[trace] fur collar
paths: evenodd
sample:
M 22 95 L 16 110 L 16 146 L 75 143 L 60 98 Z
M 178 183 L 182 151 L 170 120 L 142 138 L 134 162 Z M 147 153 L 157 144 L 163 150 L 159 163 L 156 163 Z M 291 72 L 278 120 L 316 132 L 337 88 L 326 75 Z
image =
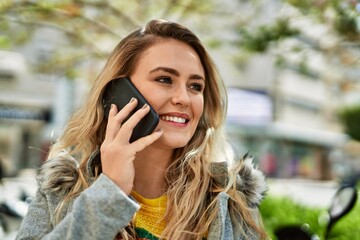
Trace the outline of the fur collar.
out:
M 65 196 L 75 184 L 79 176 L 78 170 L 79 166 L 78 161 L 65 152 L 60 154 L 55 158 L 47 160 L 41 167 L 37 175 L 37 181 L 41 190 L 45 193 L 55 192 L 61 196 L 59 197 Z M 261 171 L 254 167 L 252 158 L 248 158 L 245 156 L 237 175 L 236 188 L 243 193 L 249 206 L 257 206 L 261 203 L 267 191 L 267 186 L 265 178 Z M 211 171 L 215 183 L 223 188 L 227 185 L 229 173 L 228 166 L 226 162 L 211 163 Z M 98 148 L 90 156 L 87 167 L 89 182 L 94 182 L 94 167 L 100 164 L 100 153 Z
M 249 206 L 253 207 L 258 206 L 264 198 L 268 190 L 268 188 L 264 174 L 258 169 L 253 165 L 253 159 L 246 156 L 238 164 L 240 164 L 240 168 L 236 176 L 236 189 L 244 194 L 245 197 Z M 229 168 L 227 162 L 220 162 L 216 163 L 212 163 L 211 170 L 215 183 L 221 187 L 225 188 L 227 186 L 229 178 Z

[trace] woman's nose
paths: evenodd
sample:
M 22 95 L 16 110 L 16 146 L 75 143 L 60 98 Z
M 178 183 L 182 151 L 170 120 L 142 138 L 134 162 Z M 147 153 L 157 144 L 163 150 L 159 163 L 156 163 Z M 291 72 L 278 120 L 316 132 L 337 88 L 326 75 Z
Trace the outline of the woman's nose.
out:
M 178 105 L 182 107 L 186 107 L 190 105 L 190 99 L 188 90 L 186 86 L 178 86 L 173 93 L 172 99 L 172 103 L 175 105 Z

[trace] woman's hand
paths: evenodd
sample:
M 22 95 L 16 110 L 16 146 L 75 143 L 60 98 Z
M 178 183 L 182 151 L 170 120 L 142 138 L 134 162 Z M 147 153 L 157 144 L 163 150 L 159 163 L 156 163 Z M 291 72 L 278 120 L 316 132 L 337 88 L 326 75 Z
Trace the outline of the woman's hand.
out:
M 150 108 L 147 104 L 137 111 L 124 123 L 123 122 L 131 112 L 137 105 L 137 99 L 133 98 L 119 113 L 116 105 L 112 104 L 109 114 L 105 138 L 100 148 L 102 168 L 103 173 L 118 185 L 125 193 L 129 195 L 132 189 L 135 176 L 135 171 L 133 163 L 136 153 L 144 149 L 158 139 L 159 139 L 162 134 L 162 130 L 155 131 L 149 135 L 141 138 L 136 141 L 129 143 L 130 138 L 134 128 L 141 119 L 149 112 Z

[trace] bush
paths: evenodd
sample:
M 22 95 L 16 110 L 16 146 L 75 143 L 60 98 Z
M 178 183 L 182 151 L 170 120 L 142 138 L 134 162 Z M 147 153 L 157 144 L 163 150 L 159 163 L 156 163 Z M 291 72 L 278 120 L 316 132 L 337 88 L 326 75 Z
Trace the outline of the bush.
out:
M 271 239 L 275 240 L 274 231 L 279 227 L 287 225 L 299 225 L 308 224 L 310 232 L 317 235 L 323 240 L 327 223 L 320 220 L 322 216 L 326 213 L 327 209 L 310 207 L 299 204 L 288 198 L 276 197 L 272 196 L 268 196 L 260 206 L 260 211 L 262 215 L 265 227 Z M 360 201 L 358 200 L 354 208 L 351 212 L 346 215 L 335 224 L 332 229 L 328 240 L 360 240 L 360 230 L 359 226 L 360 222 Z
M 352 138 L 355 140 L 360 141 L 360 124 L 359 126 L 360 118 L 360 105 L 353 105 L 355 106 L 351 106 L 341 109 L 338 114 L 341 121 L 345 128 L 346 133 Z

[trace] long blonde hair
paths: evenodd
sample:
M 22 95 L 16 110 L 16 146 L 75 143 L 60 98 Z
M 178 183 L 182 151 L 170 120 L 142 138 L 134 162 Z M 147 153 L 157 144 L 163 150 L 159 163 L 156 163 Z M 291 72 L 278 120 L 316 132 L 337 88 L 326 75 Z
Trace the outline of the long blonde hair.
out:
M 227 151 L 228 147 L 222 129 L 224 124 L 227 107 L 226 89 L 217 72 L 215 65 L 198 38 L 191 31 L 179 24 L 162 20 L 152 20 L 143 27 L 132 32 L 119 43 L 110 56 L 105 66 L 90 90 L 86 103 L 74 113 L 62 135 L 50 151 L 49 158 L 53 158 L 65 149 L 73 156 L 80 158 L 77 182 L 72 187 L 58 207 L 59 213 L 61 208 L 73 199 L 89 186 L 89 174 L 87 166 L 90 154 L 101 145 L 104 139 L 106 124 L 102 104 L 102 94 L 107 83 L 114 78 L 122 76 L 130 76 L 134 69 L 140 54 L 160 40 L 170 38 L 179 40 L 191 46 L 198 54 L 205 72 L 206 86 L 204 90 L 204 111 L 194 135 L 190 141 L 185 147 L 175 150 L 173 162 L 168 170 L 167 179 L 168 186 L 167 193 L 169 207 L 166 216 L 167 224 L 163 234 L 163 238 L 172 239 L 202 239 L 206 234 L 211 223 L 215 219 L 217 212 L 217 193 L 226 190 L 230 197 L 229 203 L 231 219 L 238 224 L 237 228 L 247 227 L 258 233 L 261 239 L 265 238 L 265 232 L 261 224 L 253 219 L 251 208 L 247 205 L 242 194 L 235 190 L 236 172 L 229 172 L 227 187 L 219 186 L 214 183 L 210 163 L 218 161 L 231 161 L 231 155 Z M 131 223 L 128 228 L 120 233 L 123 239 L 135 239 L 132 229 Z M 95 166 L 96 178 L 100 173 L 101 166 Z

